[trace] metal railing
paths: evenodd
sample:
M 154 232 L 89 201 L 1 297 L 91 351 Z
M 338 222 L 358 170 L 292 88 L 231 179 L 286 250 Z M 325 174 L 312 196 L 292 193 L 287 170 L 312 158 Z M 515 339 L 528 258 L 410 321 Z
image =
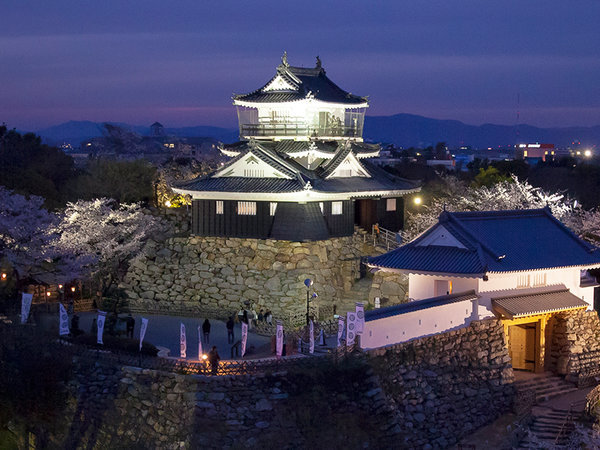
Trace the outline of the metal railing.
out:
M 327 127 L 311 127 L 304 124 L 292 124 L 281 123 L 277 124 L 240 124 L 240 135 L 247 137 L 267 137 L 274 136 L 278 137 L 293 136 L 337 137 L 361 137 L 363 131 L 356 127 L 339 126 Z
M 373 240 L 373 246 L 382 248 L 386 251 L 394 250 L 402 245 L 398 241 L 397 236 L 398 234 L 394 232 L 374 224 L 371 231 Z

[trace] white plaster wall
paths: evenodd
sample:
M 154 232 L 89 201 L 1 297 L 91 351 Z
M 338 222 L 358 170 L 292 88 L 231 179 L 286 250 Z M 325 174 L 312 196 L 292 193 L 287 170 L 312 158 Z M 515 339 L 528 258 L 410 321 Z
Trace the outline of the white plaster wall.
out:
M 476 320 L 477 301 L 468 300 L 450 304 L 371 321 L 365 323 L 364 331 L 361 337 L 361 347 L 365 349 L 374 348 L 403 342 L 416 338 L 443 332 L 456 328 L 467 326 L 472 320 Z
M 430 298 L 435 296 L 434 287 L 434 280 L 447 280 L 452 281 L 452 293 L 458 293 L 473 290 L 478 291 L 478 279 L 474 278 L 468 278 L 441 276 L 414 274 L 409 274 L 409 298 L 416 300 Z

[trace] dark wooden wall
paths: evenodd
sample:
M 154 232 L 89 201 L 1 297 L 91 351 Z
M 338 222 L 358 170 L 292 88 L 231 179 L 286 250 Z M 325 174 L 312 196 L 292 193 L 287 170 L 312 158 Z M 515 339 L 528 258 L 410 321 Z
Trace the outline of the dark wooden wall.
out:
M 270 202 L 257 202 L 257 208 L 256 215 L 237 215 L 237 201 L 230 201 L 224 200 L 223 214 L 216 214 L 216 200 L 194 200 L 192 203 L 192 233 L 196 235 L 205 236 L 242 237 L 265 239 L 269 237 L 273 219 L 270 215 Z
M 377 212 L 378 222 L 380 226 L 394 232 L 404 229 L 404 199 L 401 197 L 396 197 L 396 211 L 386 211 L 387 199 L 383 198 L 377 201 Z
M 355 214 L 354 207 L 354 200 L 346 200 L 341 203 L 343 203 L 341 215 L 332 215 L 331 212 L 332 209 L 331 204 L 333 202 L 324 202 L 323 214 L 325 218 L 329 232 L 332 237 L 347 236 L 354 234 L 354 218 Z

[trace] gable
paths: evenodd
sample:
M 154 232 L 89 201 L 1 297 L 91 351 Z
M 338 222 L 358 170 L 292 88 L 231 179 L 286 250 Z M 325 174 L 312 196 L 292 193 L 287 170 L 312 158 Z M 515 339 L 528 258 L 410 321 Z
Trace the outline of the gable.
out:
M 326 177 L 326 179 L 335 178 L 361 177 L 365 177 L 370 178 L 370 174 L 365 170 L 356 157 L 352 152 L 349 152 L 342 162 L 335 168 L 331 174 Z
M 263 92 L 274 91 L 287 90 L 287 91 L 291 90 L 296 91 L 297 87 L 293 85 L 284 79 L 281 75 L 277 75 L 273 80 L 262 89 Z
M 252 152 L 248 152 L 238 160 L 220 170 L 212 176 L 212 178 L 229 177 L 260 178 L 277 178 L 290 179 L 292 178 L 276 169 L 261 159 Z
M 414 245 L 419 246 L 431 246 L 429 245 L 442 246 L 455 247 L 465 249 L 467 248 L 448 231 L 445 227 L 440 225 L 433 230 L 428 234 L 422 238 L 419 242 Z

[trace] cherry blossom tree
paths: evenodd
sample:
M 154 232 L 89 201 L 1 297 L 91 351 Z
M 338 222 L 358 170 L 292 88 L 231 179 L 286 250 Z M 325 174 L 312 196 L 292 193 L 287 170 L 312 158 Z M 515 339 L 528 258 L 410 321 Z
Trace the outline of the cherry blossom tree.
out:
M 17 289 L 20 290 L 27 281 L 31 281 L 48 284 L 55 283 L 64 283 L 81 277 L 87 266 L 92 262 L 91 258 L 63 251 L 55 245 L 58 236 L 52 231 L 57 222 L 57 217 L 43 208 L 44 198 L 33 196 L 27 198 L 0 186 L 0 258 L 11 266 L 17 279 Z
M 107 292 L 114 284 L 119 282 L 126 272 L 130 261 L 138 254 L 148 239 L 165 230 L 165 225 L 161 220 L 145 212 L 139 204 L 119 204 L 113 200 L 105 198 L 88 201 L 81 200 L 74 203 L 68 203 L 53 231 L 59 237 L 56 243 L 61 252 L 85 257 L 94 256 L 97 262 L 90 267 L 89 274 L 98 281 L 103 293 Z
M 441 180 L 441 185 L 426 205 L 422 205 L 416 213 L 408 213 L 405 229 L 402 233 L 403 242 L 408 242 L 436 223 L 439 215 L 445 209 L 452 211 L 467 211 L 529 209 L 542 208 L 548 206 L 551 210 L 554 216 L 564 223 L 580 236 L 596 244 L 600 243 L 600 214 L 597 210 L 585 211 L 576 202 L 563 193 L 550 193 L 533 186 L 526 181 L 519 180 L 516 176 L 512 176 L 510 180 L 502 181 L 491 186 L 473 187 L 453 176 L 444 176 Z

